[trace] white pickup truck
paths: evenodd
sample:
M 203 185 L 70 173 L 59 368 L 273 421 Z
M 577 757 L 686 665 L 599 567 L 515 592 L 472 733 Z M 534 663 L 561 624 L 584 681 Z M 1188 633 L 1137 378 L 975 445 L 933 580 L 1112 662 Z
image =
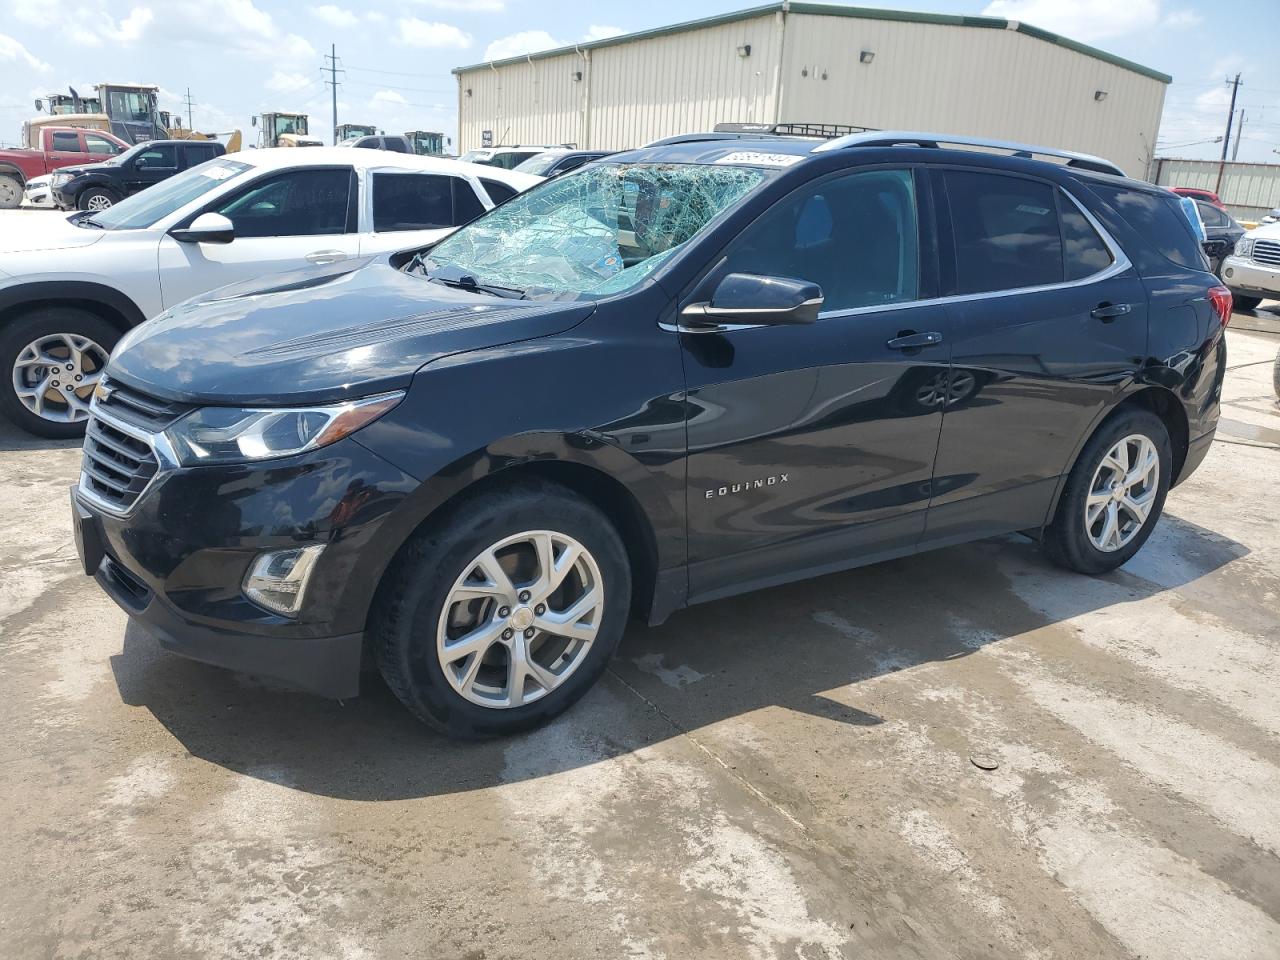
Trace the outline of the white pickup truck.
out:
M 1233 254 L 1225 259 L 1221 268 L 1222 281 L 1231 289 L 1236 307 L 1243 310 L 1252 310 L 1264 299 L 1280 299 L 1280 221 L 1260 226 L 1249 232 L 1237 242 Z

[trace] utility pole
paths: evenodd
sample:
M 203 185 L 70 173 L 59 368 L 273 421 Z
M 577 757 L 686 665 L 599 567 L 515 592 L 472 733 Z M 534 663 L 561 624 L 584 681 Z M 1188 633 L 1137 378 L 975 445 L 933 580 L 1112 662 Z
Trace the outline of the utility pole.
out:
M 186 93 L 187 119 L 187 126 L 189 130 L 194 130 L 194 126 L 192 118 L 192 99 L 189 86 Z
M 1235 141 L 1232 152 L 1232 162 L 1235 162 L 1238 156 L 1242 134 L 1243 124 L 1245 121 L 1245 110 L 1242 106 L 1238 113 L 1238 116 Z
M 1235 106 L 1239 87 L 1241 83 L 1241 75 L 1238 71 L 1233 81 L 1227 81 L 1232 87 L 1232 91 L 1225 134 L 1221 156 L 1215 193 L 1220 193 L 1225 164 L 1231 139 L 1232 127 L 1235 116 Z
M 337 67 L 336 44 L 331 44 L 331 54 L 324 57 L 329 65 L 322 69 L 330 72 L 330 78 L 324 82 L 332 87 L 332 128 L 335 146 L 337 142 L 337 114 L 337 90 L 339 82 L 337 78 L 339 71 Z

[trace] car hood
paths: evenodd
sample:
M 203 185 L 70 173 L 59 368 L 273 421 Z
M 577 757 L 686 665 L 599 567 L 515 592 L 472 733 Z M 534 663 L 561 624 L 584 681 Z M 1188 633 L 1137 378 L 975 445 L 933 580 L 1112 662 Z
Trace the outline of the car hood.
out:
M 593 311 L 594 304 L 518 301 L 453 289 L 395 269 L 383 259 L 367 260 L 291 272 L 223 288 L 177 306 L 135 329 L 113 352 L 107 375 L 163 399 L 229 405 L 290 405 L 329 402 L 407 387 L 417 369 L 443 356 L 556 334 L 577 325 Z
M 8 228 L 0 230 L 0 255 L 88 246 L 101 240 L 106 231 L 90 227 L 78 227 L 68 221 L 67 217 L 46 213 L 39 213 L 8 221 Z M 4 269 L 5 261 L 0 258 L 0 269 Z
M 107 169 L 119 165 L 109 161 L 102 161 L 93 163 L 71 165 L 59 168 L 53 173 L 62 174 L 68 174 L 73 177 L 77 177 L 86 173 L 91 173 L 105 168 Z
M 1246 235 L 1251 239 L 1280 240 L 1280 222 L 1272 222 L 1274 223 L 1263 224 L 1249 231 Z

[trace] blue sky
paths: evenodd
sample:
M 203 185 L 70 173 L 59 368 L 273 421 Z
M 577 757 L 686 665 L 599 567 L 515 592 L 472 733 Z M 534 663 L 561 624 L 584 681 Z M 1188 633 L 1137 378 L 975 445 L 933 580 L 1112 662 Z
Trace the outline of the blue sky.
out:
M 319 3 L 279 0 L 0 0 L 0 141 L 13 144 L 35 96 L 73 86 L 84 93 L 103 80 L 154 83 L 162 88 L 163 105 L 176 110 L 188 86 L 193 94 L 195 125 L 203 130 L 249 129 L 249 117 L 267 108 L 310 112 L 315 132 L 328 131 L 331 101 L 320 70 L 331 43 L 335 43 L 345 72 L 339 94 L 339 121 L 372 122 L 390 131 L 427 128 L 455 132 L 456 85 L 449 71 L 454 66 L 755 6 L 752 0 L 651 0 L 625 3 L 542 0 L 335 0 Z M 1239 160 L 1280 162 L 1280 72 L 1276 47 L 1280 0 L 900 0 L 862 5 L 959 14 L 986 14 L 1025 21 L 1151 66 L 1174 77 L 1161 130 L 1162 155 L 1216 158 L 1221 146 L 1195 143 L 1222 135 L 1229 93 L 1223 79 L 1239 70 L 1244 80 L 1240 100 L 1246 114 Z

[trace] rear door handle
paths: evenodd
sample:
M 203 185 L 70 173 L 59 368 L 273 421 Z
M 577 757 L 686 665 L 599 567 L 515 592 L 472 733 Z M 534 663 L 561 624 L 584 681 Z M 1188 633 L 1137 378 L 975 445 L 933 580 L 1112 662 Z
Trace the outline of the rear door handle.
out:
M 1108 322 L 1120 316 L 1129 314 L 1132 310 L 1132 306 L 1127 303 L 1101 303 L 1090 312 L 1092 317 Z
M 924 332 L 920 333 L 905 331 L 901 335 L 886 342 L 886 346 L 891 349 L 900 350 L 916 349 L 941 343 L 944 339 L 941 332 Z
M 306 255 L 305 259 L 311 263 L 316 264 L 329 264 L 339 262 L 347 259 L 347 254 L 340 250 L 319 250 Z

